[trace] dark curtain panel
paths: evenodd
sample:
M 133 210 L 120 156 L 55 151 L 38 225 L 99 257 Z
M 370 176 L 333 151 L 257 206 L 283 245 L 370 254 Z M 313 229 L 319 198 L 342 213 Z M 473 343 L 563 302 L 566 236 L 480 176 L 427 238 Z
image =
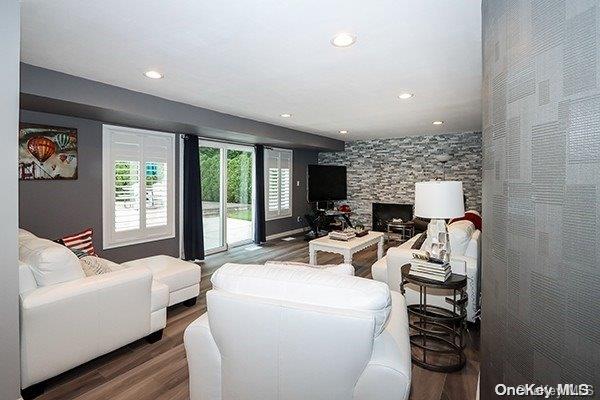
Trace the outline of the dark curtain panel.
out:
M 202 213 L 201 188 L 201 181 L 198 137 L 194 135 L 185 135 L 183 157 L 184 162 L 183 169 L 184 176 L 183 201 L 183 210 L 184 258 L 187 260 L 204 260 L 203 224 Z
M 254 241 L 257 244 L 266 242 L 265 210 L 264 185 L 264 145 L 255 145 L 255 172 L 256 194 L 256 202 L 255 200 L 256 207 L 255 218 Z

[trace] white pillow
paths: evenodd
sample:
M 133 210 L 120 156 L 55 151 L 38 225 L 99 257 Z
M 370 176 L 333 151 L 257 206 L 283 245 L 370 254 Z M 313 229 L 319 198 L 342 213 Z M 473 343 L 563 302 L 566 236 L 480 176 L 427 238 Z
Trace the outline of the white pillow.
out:
M 85 276 L 82 269 L 78 258 L 71 250 L 64 246 L 46 239 L 28 237 L 27 240 L 21 240 L 19 247 L 19 259 L 30 266 L 38 286 L 46 286 L 82 278 Z
M 450 246 L 451 254 L 454 255 L 463 256 L 465 252 L 473 234 L 476 230 L 474 225 L 471 221 L 465 220 L 460 220 L 448 225 L 448 230 L 450 238 Z
M 82 269 L 84 273 L 87 277 L 92 276 L 109 273 L 122 269 L 124 268 L 119 265 L 113 262 L 112 261 L 95 256 L 85 256 L 79 259 Z

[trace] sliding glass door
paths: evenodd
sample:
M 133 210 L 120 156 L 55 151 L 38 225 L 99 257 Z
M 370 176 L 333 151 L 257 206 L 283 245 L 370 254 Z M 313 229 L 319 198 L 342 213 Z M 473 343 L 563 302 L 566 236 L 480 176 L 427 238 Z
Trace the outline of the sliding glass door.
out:
M 199 146 L 201 169 L 204 236 L 205 252 L 209 254 L 225 250 L 230 247 L 251 242 L 253 238 L 254 228 L 254 151 L 253 147 L 206 141 L 201 141 Z

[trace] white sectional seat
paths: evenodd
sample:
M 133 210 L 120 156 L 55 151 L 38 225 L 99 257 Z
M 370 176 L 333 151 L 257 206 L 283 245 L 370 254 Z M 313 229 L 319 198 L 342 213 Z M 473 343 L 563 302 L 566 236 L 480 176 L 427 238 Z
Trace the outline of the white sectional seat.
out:
M 142 266 L 151 269 L 153 278 L 157 281 L 167 286 L 169 295 L 168 306 L 184 302 L 188 305 L 195 304 L 195 301 L 200 292 L 201 268 L 197 264 L 169 256 L 165 255 L 159 255 L 135 260 L 123 263 L 122 267 L 138 267 Z
M 190 400 L 403 400 L 409 397 L 411 376 L 411 357 L 406 306 L 403 296 L 390 290 L 385 284 L 368 279 L 308 267 L 283 265 L 251 265 L 225 264 L 212 275 L 213 289 L 207 293 L 207 312 L 187 327 L 184 335 L 190 378 Z
M 154 338 L 165 326 L 169 290 L 167 286 L 153 280 L 151 269 L 141 266 L 120 269 L 112 272 L 86 277 L 77 258 L 68 248 L 24 231 L 19 231 L 19 266 L 20 288 L 21 385 L 24 399 L 40 393 L 43 381 L 141 338 L 150 336 Z
M 80 261 L 72 251 L 63 245 L 38 237 L 27 231 L 20 229 L 19 234 L 19 258 L 21 333 L 21 381 L 24 397 L 33 397 L 40 392 L 43 381 L 141 338 L 146 337 L 152 342 L 161 338 L 163 329 L 166 325 L 166 308 L 177 303 L 193 304 L 198 296 L 201 271 L 198 265 L 175 258 L 162 255 L 135 260 L 119 265 L 107 262 L 115 268 L 108 268 L 107 272 L 86 276 Z M 108 261 L 94 258 L 94 262 Z
M 480 244 L 481 240 L 481 231 L 477 230 L 471 221 L 462 220 L 451 223 L 448 228 L 450 238 L 451 256 L 450 264 L 454 273 L 462 274 L 467 276 L 467 292 L 468 298 L 466 319 L 470 322 L 475 322 L 479 306 L 479 280 L 481 256 Z M 401 266 L 412 261 L 412 252 L 411 247 L 422 234 L 419 234 L 399 246 L 388 249 L 386 256 L 376 262 L 371 269 L 373 279 L 387 284 L 392 291 L 400 291 Z M 429 288 L 427 292 L 427 299 L 429 304 L 450 309 L 453 307 L 444 299 L 452 294 L 452 290 L 433 289 Z M 408 283 L 405 287 L 405 295 L 407 304 L 419 304 L 419 290 L 417 286 Z M 422 248 L 427 248 L 429 242 L 427 238 L 423 244 Z

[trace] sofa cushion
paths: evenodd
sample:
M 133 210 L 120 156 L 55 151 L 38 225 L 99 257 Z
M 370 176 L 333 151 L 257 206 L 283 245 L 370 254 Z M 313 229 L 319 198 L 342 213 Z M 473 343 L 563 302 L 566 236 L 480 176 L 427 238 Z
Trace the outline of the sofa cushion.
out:
M 143 266 L 151 270 L 154 279 L 168 286 L 170 293 L 199 284 L 201 277 L 201 268 L 197 264 L 177 258 L 165 255 L 158 255 L 130 261 L 120 264 L 124 267 Z
M 354 275 L 355 271 L 354 267 L 350 264 L 336 264 L 316 265 L 299 262 L 287 261 L 282 261 L 273 260 L 265 262 L 265 265 L 289 267 L 296 267 L 311 268 L 315 270 L 319 270 L 334 273 L 345 275 Z
M 215 290 L 224 290 L 231 293 L 280 301 L 325 307 L 368 312 L 374 317 L 376 335 L 382 331 L 389 315 L 391 304 L 389 288 L 386 284 L 368 279 L 338 274 L 325 273 L 311 268 L 289 268 L 280 266 L 262 265 L 225 264 L 212 275 L 211 281 Z
M 30 266 L 38 286 L 46 286 L 82 278 L 85 276 L 80 264 L 79 260 L 75 254 L 67 248 L 59 244 L 49 240 L 35 237 L 30 237 L 25 240 L 20 240 L 19 249 L 19 259 Z
M 19 227 L 18 233 L 18 237 L 19 241 L 29 239 L 37 237 L 32 233 L 24 229 L 20 228 Z
M 451 254 L 460 256 L 464 255 L 468 245 L 474 232 L 476 231 L 475 226 L 471 221 L 465 220 L 462 220 L 451 223 L 448 227 L 448 230 L 450 238 Z

